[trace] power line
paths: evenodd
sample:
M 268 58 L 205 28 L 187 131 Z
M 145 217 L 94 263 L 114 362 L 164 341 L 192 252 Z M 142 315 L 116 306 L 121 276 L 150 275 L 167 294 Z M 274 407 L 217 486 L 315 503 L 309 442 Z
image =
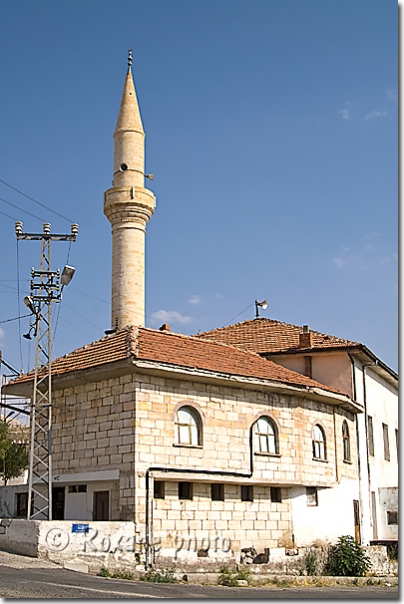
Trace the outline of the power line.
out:
M 18 292 L 22 291 L 24 293 L 30 293 L 29 290 L 20 290 L 19 287 L 15 287 L 4 284 L 6 283 L 1 283 L 1 286 L 6 288 L 11 289 Z M 25 281 L 28 281 L 28 279 L 25 279 Z M 17 282 L 18 284 L 18 281 Z
M 71 307 L 65 303 L 65 306 L 68 308 L 77 315 L 83 319 L 97 329 L 101 331 L 102 331 L 102 327 L 101 329 L 100 326 L 96 325 L 89 320 L 85 317 L 79 313 Z
M 245 312 L 251 307 L 253 306 L 253 303 L 251 304 L 237 315 L 231 319 L 228 323 L 225 324 L 225 326 L 229 325 L 233 321 Z
M 0 178 L 0 182 L 30 200 L 44 208 L 48 210 L 71 223 L 75 222 L 55 211 L 44 204 L 29 196 L 13 186 L 1 179 Z
M 1 214 L 13 220 L 13 221 L 17 221 L 17 218 L 16 218 L 12 216 L 10 216 L 10 215 L 0 211 L 0 215 Z
M 96 296 L 92 295 L 73 287 L 70 287 L 70 289 L 75 291 L 81 294 L 86 296 L 97 300 L 105 303 L 111 305 L 111 302 L 104 300 Z
M 0 196 L 0 201 L 2 201 L 7 204 L 29 215 L 42 222 L 46 222 L 46 221 L 39 217 L 29 212 L 10 202 L 1 197 Z
M 24 318 L 31 316 L 31 314 L 27 314 L 27 315 L 20 316 L 18 317 L 5 320 L 0 321 L 0 324 L 4 324 L 5 323 L 10 322 Z

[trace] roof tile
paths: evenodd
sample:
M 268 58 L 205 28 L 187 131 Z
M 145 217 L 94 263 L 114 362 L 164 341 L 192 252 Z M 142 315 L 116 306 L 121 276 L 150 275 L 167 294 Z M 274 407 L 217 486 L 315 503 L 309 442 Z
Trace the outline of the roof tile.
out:
M 198 334 L 194 337 L 206 340 L 211 340 L 245 348 L 260 354 L 299 351 L 305 350 L 299 347 L 299 335 L 304 332 L 302 327 L 262 317 Z M 360 346 L 360 343 L 325 334 L 311 330 L 313 337 L 313 345 L 309 350 L 344 348 L 356 346 Z
M 334 392 L 338 391 L 263 358 L 256 353 L 227 344 L 169 332 L 163 332 L 147 328 L 130 326 L 56 359 L 52 363 L 52 376 L 55 377 L 104 365 L 130 358 L 195 369 L 230 375 L 268 380 L 303 387 L 315 387 Z M 33 380 L 34 371 L 18 377 L 10 383 L 16 384 Z

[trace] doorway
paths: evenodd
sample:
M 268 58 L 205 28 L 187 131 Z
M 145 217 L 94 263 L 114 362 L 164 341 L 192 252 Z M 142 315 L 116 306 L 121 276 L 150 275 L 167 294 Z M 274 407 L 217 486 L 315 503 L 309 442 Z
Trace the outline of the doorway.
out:
M 65 510 L 65 487 L 54 487 L 52 490 L 52 520 L 64 520 Z
M 94 491 L 93 510 L 93 521 L 109 521 L 109 491 Z
M 359 500 L 353 500 L 354 516 L 354 524 L 355 540 L 357 543 L 361 543 L 360 519 Z

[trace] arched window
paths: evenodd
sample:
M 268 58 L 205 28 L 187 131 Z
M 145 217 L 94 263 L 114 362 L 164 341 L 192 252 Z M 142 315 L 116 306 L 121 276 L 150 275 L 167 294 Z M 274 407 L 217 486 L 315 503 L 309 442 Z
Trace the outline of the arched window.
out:
M 186 445 L 201 445 L 201 421 L 199 415 L 192 407 L 184 406 L 177 410 L 175 421 L 175 436 L 177 444 Z
M 264 453 L 269 453 L 276 454 L 279 452 L 278 447 L 278 440 L 277 429 L 275 424 L 270 418 L 266 417 L 260 417 L 257 422 L 255 431 L 257 444 L 256 443 L 256 448 L 257 452 Z
M 343 460 L 348 462 L 351 461 L 350 444 L 350 438 L 348 425 L 346 420 L 344 420 L 342 426 L 343 451 Z
M 312 438 L 313 458 L 317 459 L 326 460 L 326 443 L 325 434 L 323 429 L 320 425 L 316 424 L 313 429 L 312 434 Z

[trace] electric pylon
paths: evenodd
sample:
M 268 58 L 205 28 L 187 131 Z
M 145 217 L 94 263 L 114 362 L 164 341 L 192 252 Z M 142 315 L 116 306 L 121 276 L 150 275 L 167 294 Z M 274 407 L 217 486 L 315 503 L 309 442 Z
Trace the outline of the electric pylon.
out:
M 43 225 L 43 233 L 22 233 L 22 222 L 16 222 L 15 229 L 17 240 L 41 240 L 40 270 L 31 269 L 31 295 L 24 298 L 24 303 L 31 311 L 34 317 L 28 333 L 23 336 L 30 340 L 32 330 L 36 338 L 34 380 L 30 411 L 30 444 L 27 519 L 52 520 L 52 392 L 51 369 L 52 337 L 52 304 L 61 300 L 63 287 L 69 283 L 74 273 L 75 268 L 66 266 L 60 276 L 60 269 L 51 271 L 51 241 L 75 241 L 78 233 L 78 224 L 71 224 L 71 234 L 51 234 L 51 226 L 48 222 Z

